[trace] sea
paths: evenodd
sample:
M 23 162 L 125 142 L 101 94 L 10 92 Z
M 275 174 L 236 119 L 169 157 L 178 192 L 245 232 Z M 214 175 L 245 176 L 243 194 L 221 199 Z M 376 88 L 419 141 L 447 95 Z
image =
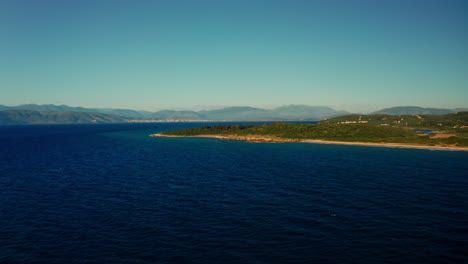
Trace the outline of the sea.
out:
M 0 263 L 266 263 L 468 263 L 468 152 L 304 143 L 253 143 L 205 138 L 174 138 L 148 137 L 152 133 L 215 124 L 216 123 L 151 123 L 0 126 Z

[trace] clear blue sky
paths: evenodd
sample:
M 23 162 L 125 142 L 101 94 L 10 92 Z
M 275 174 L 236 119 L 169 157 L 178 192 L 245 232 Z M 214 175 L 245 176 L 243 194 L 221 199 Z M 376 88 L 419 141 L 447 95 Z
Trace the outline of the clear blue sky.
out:
M 44 104 L 49 103 L 76 106 L 144 109 L 179 108 L 198 106 L 250 105 L 259 107 L 298 104 L 338 106 L 343 109 L 362 110 L 401 105 L 413 105 L 429 107 L 468 107 L 468 1 L 460 0 L 303 0 L 230 0 L 189 0 L 119 1 L 81 0 L 77 1 L 57 0 L 1 0 L 0 5 L 0 104 L 13 105 L 28 103 Z

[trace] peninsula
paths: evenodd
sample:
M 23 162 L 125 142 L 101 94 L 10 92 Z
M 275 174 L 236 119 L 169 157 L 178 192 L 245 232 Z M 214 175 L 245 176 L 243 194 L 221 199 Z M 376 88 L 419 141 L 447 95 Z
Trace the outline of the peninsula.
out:
M 399 126 L 370 124 L 365 122 L 348 122 L 330 123 L 329 120 L 324 120 L 317 124 L 308 124 L 286 123 L 280 122 L 271 124 L 257 125 L 239 125 L 205 126 L 198 128 L 185 129 L 176 131 L 169 131 L 151 135 L 155 137 L 210 137 L 231 140 L 244 140 L 250 142 L 301 142 L 334 144 L 363 145 L 391 147 L 463 150 L 468 151 L 468 138 L 466 134 L 468 130 L 467 126 L 458 126 L 455 128 L 437 131 L 427 134 L 420 131 L 415 131 L 416 127 L 407 128 Z

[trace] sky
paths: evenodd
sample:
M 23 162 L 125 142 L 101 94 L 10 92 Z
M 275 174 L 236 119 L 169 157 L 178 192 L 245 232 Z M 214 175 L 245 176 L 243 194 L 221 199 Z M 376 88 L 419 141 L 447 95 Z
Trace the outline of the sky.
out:
M 329 106 L 350 111 L 370 111 L 385 107 L 407 105 L 445 108 L 468 107 L 468 0 L 276 0 L 153 0 L 126 1 L 112 0 L 1 0 L 0 5 L 0 105 L 15 105 L 31 103 L 44 104 L 64 104 L 72 106 L 122 108 L 141 110 L 207 108 L 238 105 L 270 108 L 283 105 L 298 104 Z

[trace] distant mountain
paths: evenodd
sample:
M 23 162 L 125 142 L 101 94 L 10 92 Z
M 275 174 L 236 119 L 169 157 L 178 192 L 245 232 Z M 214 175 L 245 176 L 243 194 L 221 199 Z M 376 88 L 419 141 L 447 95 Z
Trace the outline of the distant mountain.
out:
M 234 107 L 229 107 L 221 109 L 205 111 L 200 111 L 198 112 L 204 119 L 209 120 L 263 120 L 266 118 L 272 118 L 272 115 L 269 110 L 251 107 L 236 106 Z
M 143 111 L 139 111 L 128 109 L 96 108 L 72 107 L 65 105 L 58 105 L 48 104 L 44 105 L 30 104 L 15 106 L 6 106 L 0 105 L 0 111 L 5 111 L 10 110 L 15 111 L 33 111 L 41 113 L 42 117 L 37 119 L 47 122 L 53 122 L 57 123 L 62 122 L 69 123 L 75 122 L 91 122 L 91 120 L 97 120 L 96 122 L 122 122 L 122 120 L 165 120 L 186 121 L 207 120 L 220 121 L 224 120 L 243 121 L 314 121 L 350 114 L 345 111 L 338 111 L 330 107 L 323 106 L 291 105 L 281 106 L 272 110 L 245 106 L 236 106 L 213 110 L 191 111 L 163 110 L 155 112 Z M 401 106 L 397 107 L 386 108 L 370 114 L 406 115 L 444 115 L 450 113 L 459 112 L 467 110 L 466 108 L 447 109 L 429 108 L 425 108 L 413 106 Z M 12 120 L 7 122 L 22 122 L 20 118 L 25 118 L 25 123 L 30 123 L 32 117 L 20 116 L 18 112 Z M 78 113 L 88 113 L 88 116 L 83 115 L 78 117 L 76 113 L 74 119 L 70 115 L 71 112 Z M 56 113 L 54 122 L 52 113 Z M 65 112 L 69 114 L 57 114 Z M 107 120 L 118 120 L 116 121 L 105 121 Z M 99 117 L 97 114 L 103 114 Z M 50 121 L 44 121 L 46 119 Z
M 200 120 L 202 119 L 198 113 L 193 111 L 186 111 L 166 110 L 162 110 L 157 112 L 148 114 L 144 117 L 147 119 L 171 120 Z
M 141 118 L 145 116 L 145 111 L 139 111 L 127 109 L 89 109 L 92 110 L 97 110 L 93 112 L 108 114 L 117 115 L 130 118 Z
M 43 105 L 31 104 L 23 104 L 25 105 L 21 105 L 8 107 L 7 106 L 8 110 L 23 110 L 38 111 L 42 111 L 63 112 L 70 111 L 81 112 L 93 112 L 89 109 L 81 107 L 72 107 L 64 105 L 59 105 L 47 104 Z
M 140 118 L 144 117 L 144 113 L 141 113 L 138 111 L 127 109 L 121 109 L 99 108 L 90 108 L 76 107 L 72 107 L 65 105 L 58 105 L 48 104 L 44 105 L 30 104 L 24 104 L 26 105 L 13 106 L 9 107 L 0 105 L 0 111 L 5 110 L 20 110 L 41 111 L 64 112 L 85 112 L 100 113 L 118 115 L 125 117 L 134 118 Z
M 72 112 L 62 112 L 42 111 L 20 110 L 7 110 L 5 111 L 0 111 L 0 125 L 30 124 L 60 124 L 83 123 L 104 123 L 121 122 L 125 122 L 128 120 L 125 118 L 120 116 L 98 113 Z
M 400 107 L 395 107 L 387 108 L 377 111 L 370 113 L 371 114 L 378 114 L 399 115 L 416 115 L 414 114 L 423 115 L 443 115 L 455 112 L 458 110 L 450 109 L 429 108 L 425 108 L 414 106 L 398 106 Z
M 276 108 L 272 111 L 277 118 L 292 119 L 299 119 L 316 120 L 320 120 L 324 118 L 332 117 L 336 116 L 350 114 L 346 111 L 337 111 L 330 107 L 318 106 L 296 105 L 288 105 Z
M 49 104 L 45 105 L 29 104 L 16 106 L 0 106 L 0 111 L 9 110 L 22 110 L 42 112 L 70 112 L 93 113 L 109 114 L 119 116 L 122 118 L 131 119 L 178 120 L 212 120 L 216 121 L 225 120 L 252 121 L 275 121 L 298 120 L 319 120 L 324 118 L 347 114 L 349 112 L 341 111 L 337 111 L 329 107 L 300 105 L 289 105 L 276 108 L 272 110 L 243 106 L 237 106 L 214 110 L 192 111 L 160 110 L 156 112 L 138 111 L 126 109 L 93 108 L 73 107 L 62 105 L 57 105 Z
M 263 120 L 267 121 L 272 120 L 319 120 L 326 117 L 331 117 L 339 115 L 348 114 L 346 111 L 337 111 L 329 107 L 298 105 L 288 105 L 269 110 L 250 107 L 230 107 L 222 109 L 198 112 L 204 119 L 211 120 Z

